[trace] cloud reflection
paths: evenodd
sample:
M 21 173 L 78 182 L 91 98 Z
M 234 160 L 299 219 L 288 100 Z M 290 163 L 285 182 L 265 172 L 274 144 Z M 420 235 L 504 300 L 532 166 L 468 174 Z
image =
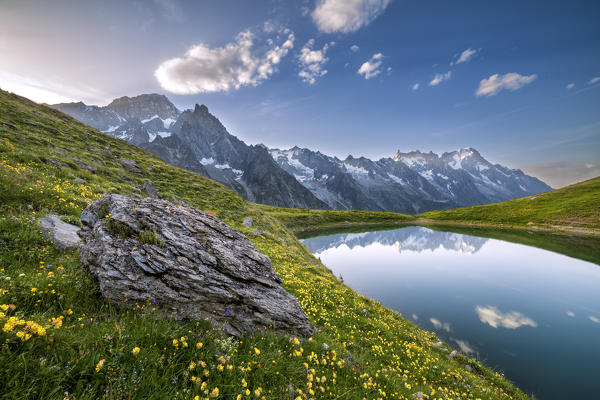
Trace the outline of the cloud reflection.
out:
M 489 325 L 495 328 L 502 327 L 510 329 L 515 329 L 524 326 L 537 327 L 538 325 L 536 321 L 517 311 L 512 311 L 505 313 L 501 312 L 497 307 L 491 306 L 476 306 L 475 309 L 481 322 Z
M 433 325 L 435 329 L 442 329 L 448 332 L 450 332 L 451 328 L 450 329 L 450 324 L 446 322 L 445 323 L 435 318 L 430 318 L 429 320 Z

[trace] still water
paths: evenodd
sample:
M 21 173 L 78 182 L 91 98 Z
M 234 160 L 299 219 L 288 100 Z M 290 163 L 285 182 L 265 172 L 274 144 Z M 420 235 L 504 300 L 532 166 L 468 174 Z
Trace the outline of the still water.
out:
M 600 266 L 595 264 L 537 248 L 498 240 L 447 232 L 440 232 L 421 227 L 409 227 L 395 230 L 322 236 L 302 240 L 306 247 L 349 286 L 364 295 L 379 301 L 384 305 L 397 311 L 423 328 L 435 332 L 437 336 L 467 355 L 475 357 L 494 370 L 503 372 L 524 391 L 541 399 L 600 398 Z

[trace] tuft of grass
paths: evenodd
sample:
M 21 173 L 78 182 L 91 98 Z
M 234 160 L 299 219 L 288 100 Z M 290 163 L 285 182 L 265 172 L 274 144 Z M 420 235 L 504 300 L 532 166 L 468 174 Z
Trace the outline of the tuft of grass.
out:
M 244 399 L 409 399 L 419 391 L 433 398 L 524 399 L 528 397 L 497 373 L 462 355 L 453 359 L 431 345 L 439 340 L 389 309 L 349 289 L 309 253 L 283 221 L 312 221 L 326 224 L 352 222 L 354 213 L 318 213 L 271 209 L 244 201 L 236 193 L 213 181 L 172 166 L 125 142 L 102 134 L 61 113 L 0 90 L 0 327 L 0 399 L 71 399 L 94 398 L 129 399 L 190 399 L 201 398 Z M 37 229 L 38 218 L 50 212 L 68 220 L 77 220 L 84 208 L 107 192 L 135 195 L 146 180 L 152 180 L 165 199 L 175 197 L 200 210 L 210 210 L 220 219 L 248 236 L 258 249 L 269 256 L 286 289 L 295 295 L 318 332 L 311 338 L 291 338 L 266 330 L 238 339 L 231 339 L 205 321 L 176 321 L 163 316 L 160 297 L 131 308 L 116 308 L 100 296 L 97 281 L 79 265 L 78 251 L 58 251 Z M 118 162 L 119 158 L 133 159 L 144 173 L 136 174 L 124 170 Z M 364 213 L 362 217 L 387 222 L 403 216 Z M 69 159 L 76 158 L 96 168 L 96 173 L 78 166 Z M 241 224 L 245 217 L 252 217 L 255 225 L 248 229 Z M 466 363 L 473 366 L 472 373 L 464 369 Z

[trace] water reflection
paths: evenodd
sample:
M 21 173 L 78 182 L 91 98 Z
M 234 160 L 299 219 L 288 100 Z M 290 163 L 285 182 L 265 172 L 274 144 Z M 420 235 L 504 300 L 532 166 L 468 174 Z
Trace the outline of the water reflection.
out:
M 394 246 L 400 251 L 408 251 L 421 252 L 427 250 L 435 250 L 439 248 L 472 254 L 478 251 L 489 239 L 448 232 L 440 232 L 421 227 L 408 227 L 398 230 L 369 232 L 361 233 L 352 233 L 318 237 L 305 240 L 304 243 L 310 252 L 314 254 L 332 248 L 341 246 L 343 244 L 352 249 L 356 247 L 365 247 L 371 244 L 376 243 L 388 246 Z
M 344 282 L 359 292 L 401 313 L 423 328 L 429 330 L 463 353 L 475 356 L 504 373 L 521 388 L 541 399 L 565 399 L 576 393 L 600 393 L 600 382 L 596 375 L 600 349 L 600 266 L 537 248 L 497 240 L 447 232 L 440 232 L 421 227 L 410 227 L 396 230 L 325 236 L 303 240 L 305 246 L 338 276 L 343 276 Z

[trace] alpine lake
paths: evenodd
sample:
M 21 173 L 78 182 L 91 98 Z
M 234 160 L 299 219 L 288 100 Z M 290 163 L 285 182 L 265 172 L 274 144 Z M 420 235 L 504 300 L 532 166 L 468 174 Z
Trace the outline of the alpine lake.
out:
M 543 400 L 579 398 L 600 398 L 600 239 L 543 233 L 451 228 L 452 232 L 415 226 L 389 230 L 309 232 L 302 233 L 304 245 L 351 288 L 400 313 L 420 327 L 433 332 L 456 350 L 503 374 L 526 393 Z

